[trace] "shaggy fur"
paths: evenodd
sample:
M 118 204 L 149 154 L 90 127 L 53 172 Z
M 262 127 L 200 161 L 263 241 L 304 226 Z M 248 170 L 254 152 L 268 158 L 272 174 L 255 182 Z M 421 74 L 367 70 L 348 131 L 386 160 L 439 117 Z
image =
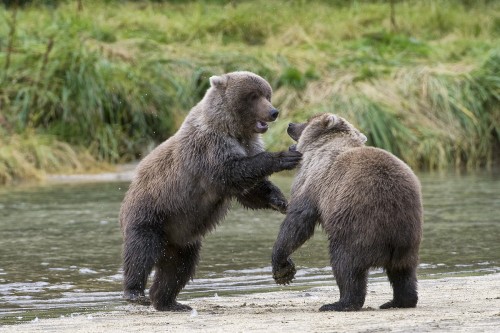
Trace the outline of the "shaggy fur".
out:
M 210 78 L 211 85 L 204 97 L 190 112 L 176 134 L 161 144 L 142 160 L 122 204 L 120 218 L 124 241 L 123 247 L 124 299 L 142 304 L 150 304 L 144 292 L 149 274 L 155 268 L 155 276 L 149 294 L 153 306 L 158 310 L 183 311 L 191 308 L 176 302 L 176 297 L 189 280 L 193 277 L 198 260 L 203 236 L 214 228 L 227 212 L 231 199 L 235 198 L 245 206 L 252 209 L 271 208 L 286 213 L 287 202 L 280 190 L 266 178 L 274 172 L 294 168 L 300 160 L 302 154 L 295 152 L 270 153 L 265 151 L 259 134 L 267 131 L 267 123 L 276 119 L 278 112 L 271 104 L 271 87 L 264 79 L 250 72 L 236 72 Z
M 313 235 L 316 224 L 320 223 L 329 237 L 329 247 L 334 276 L 340 291 L 340 301 L 325 305 L 319 311 L 345 311 L 360 310 L 365 300 L 368 270 L 372 267 L 384 267 L 393 288 L 393 299 L 380 308 L 401 307 L 415 307 L 418 301 L 416 271 L 422 231 L 422 209 L 420 181 L 406 164 L 393 155 L 381 149 L 363 146 L 367 138 L 345 120 L 332 114 L 321 114 L 302 124 L 290 124 L 288 132 L 293 139 L 298 140 L 296 149 L 304 155 L 294 183 L 288 211 L 273 249 L 272 261 L 274 278 L 278 284 L 289 284 L 295 275 L 295 268 L 289 256 Z

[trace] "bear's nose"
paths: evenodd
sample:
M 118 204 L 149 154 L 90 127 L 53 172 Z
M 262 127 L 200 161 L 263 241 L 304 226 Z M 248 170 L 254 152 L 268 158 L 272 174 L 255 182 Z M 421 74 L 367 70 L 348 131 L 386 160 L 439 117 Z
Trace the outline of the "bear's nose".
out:
M 279 112 L 277 109 L 272 109 L 270 113 L 271 118 L 274 120 L 276 120 L 277 116 L 278 118 Z

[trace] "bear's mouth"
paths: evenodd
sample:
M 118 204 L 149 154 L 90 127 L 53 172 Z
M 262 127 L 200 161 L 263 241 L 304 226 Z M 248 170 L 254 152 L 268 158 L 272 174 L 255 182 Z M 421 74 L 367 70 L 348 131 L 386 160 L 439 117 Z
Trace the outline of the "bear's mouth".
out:
M 259 119 L 256 124 L 256 132 L 259 133 L 265 133 L 268 129 L 268 124 L 264 121 L 260 121 Z

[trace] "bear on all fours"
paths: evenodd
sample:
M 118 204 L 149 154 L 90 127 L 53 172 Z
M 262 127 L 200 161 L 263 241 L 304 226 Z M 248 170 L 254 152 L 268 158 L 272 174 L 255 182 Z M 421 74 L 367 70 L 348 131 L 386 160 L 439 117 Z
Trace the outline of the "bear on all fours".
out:
M 328 236 L 330 257 L 334 275 L 340 292 L 340 298 L 338 302 L 321 306 L 320 311 L 353 311 L 361 309 L 365 301 L 368 271 L 373 267 L 384 268 L 393 289 L 393 299 L 380 308 L 402 308 L 415 307 L 418 300 L 416 271 L 423 224 L 421 190 L 419 180 L 408 166 L 395 156 L 381 149 L 363 146 L 367 138 L 344 119 L 335 115 L 326 113 L 317 115 L 305 123 L 289 125 L 288 133 L 297 143 L 296 148 L 303 156 L 292 187 L 292 192 L 286 217 L 281 226 L 272 254 L 273 278 L 280 284 L 290 283 L 295 273 L 295 267 L 289 256 L 313 235 L 316 224 L 320 224 Z
M 272 88 L 263 78 L 250 72 L 234 72 L 210 78 L 210 87 L 200 102 L 192 108 L 178 131 L 171 137 L 157 147 L 141 161 L 123 201 L 120 212 L 120 220 L 123 236 L 123 253 L 124 299 L 141 304 L 149 304 L 150 300 L 155 309 L 166 311 L 184 311 L 192 309 L 176 301 L 176 297 L 189 280 L 193 277 L 198 260 L 203 236 L 216 227 L 226 214 L 232 198 L 236 198 L 245 207 L 253 209 L 269 208 L 285 213 L 287 208 L 287 201 L 279 189 L 267 179 L 274 172 L 292 169 L 300 162 L 301 154 L 297 152 L 266 152 L 260 137 L 268 128 L 267 122 L 275 121 L 279 113 L 271 103 Z M 156 273 L 149 291 L 149 299 L 145 294 L 146 282 L 154 267 Z

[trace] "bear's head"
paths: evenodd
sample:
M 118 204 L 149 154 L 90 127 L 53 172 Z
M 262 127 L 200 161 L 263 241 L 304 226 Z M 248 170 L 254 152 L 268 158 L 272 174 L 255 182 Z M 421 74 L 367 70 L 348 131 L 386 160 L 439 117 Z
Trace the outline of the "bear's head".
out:
M 354 126 L 344 119 L 331 113 L 324 113 L 313 116 L 306 123 L 290 123 L 287 132 L 291 138 L 298 143 L 294 148 L 301 152 L 320 147 L 332 143 L 340 148 L 345 147 L 352 147 L 363 146 L 367 140 L 366 136 L 359 131 Z
M 234 122 L 231 126 L 235 126 L 239 127 L 238 133 L 246 132 L 251 134 L 256 133 L 263 133 L 267 131 L 268 127 L 267 123 L 275 120 L 278 116 L 279 112 L 271 103 L 272 89 L 269 83 L 261 77 L 253 73 L 245 71 L 239 71 L 210 77 L 210 88 L 207 92 L 207 96 L 212 100 L 211 105 L 214 103 L 219 106 L 217 109 L 226 113 L 217 115 L 221 121 L 224 117 L 229 122 Z

